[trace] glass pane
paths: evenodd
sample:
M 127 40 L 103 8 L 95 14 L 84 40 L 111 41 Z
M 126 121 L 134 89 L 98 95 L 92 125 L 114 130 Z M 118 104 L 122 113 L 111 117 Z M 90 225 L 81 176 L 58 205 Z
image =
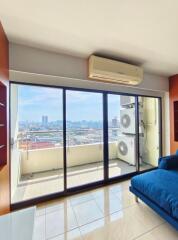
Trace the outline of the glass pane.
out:
M 140 170 L 145 170 L 150 168 L 155 167 L 158 165 L 158 160 L 160 153 L 160 128 L 159 123 L 160 125 L 159 106 L 159 99 L 150 97 L 139 97 L 139 101 L 140 121 L 139 125 L 140 141 Z
M 136 171 L 136 142 L 135 119 L 135 97 L 131 96 L 114 95 L 110 94 L 108 96 L 108 108 L 109 140 L 109 176 L 110 178 L 123 175 L 129 173 Z
M 98 93 L 89 92 L 73 91 L 66 91 L 66 109 L 67 129 L 66 133 L 67 147 L 67 187 L 69 188 L 82 185 L 89 183 L 98 181 L 103 179 L 103 111 L 102 94 Z
M 12 203 L 18 202 L 46 195 L 64 190 L 63 177 L 63 131 L 62 90 L 54 88 L 43 87 L 23 85 L 15 84 L 11 84 L 11 199 Z

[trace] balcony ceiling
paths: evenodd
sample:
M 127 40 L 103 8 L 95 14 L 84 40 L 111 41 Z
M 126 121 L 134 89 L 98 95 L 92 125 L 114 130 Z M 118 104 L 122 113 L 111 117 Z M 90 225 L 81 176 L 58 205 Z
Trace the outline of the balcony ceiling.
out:
M 142 65 L 147 71 L 167 76 L 178 73 L 178 0 L 91 0 L 89 1 L 83 0 L 15 0 L 11 1 L 5 0 L 0 0 L 0 18 L 10 41 L 51 51 L 87 58 L 90 54 L 95 53 L 114 58 Z

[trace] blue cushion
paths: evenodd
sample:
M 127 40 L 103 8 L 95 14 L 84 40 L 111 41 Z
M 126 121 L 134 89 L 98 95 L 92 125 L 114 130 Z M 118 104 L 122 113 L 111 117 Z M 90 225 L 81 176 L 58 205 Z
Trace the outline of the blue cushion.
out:
M 146 173 L 141 174 L 136 176 L 131 179 L 131 184 L 133 188 L 134 188 L 154 202 L 175 218 L 178 219 L 178 171 L 174 170 L 157 169 Z
M 178 155 L 178 149 L 177 149 L 175 154 Z
M 162 157 L 159 159 L 158 168 L 163 169 L 168 169 L 166 170 L 174 169 L 178 169 L 178 155 L 170 155 L 172 156 L 168 156 Z

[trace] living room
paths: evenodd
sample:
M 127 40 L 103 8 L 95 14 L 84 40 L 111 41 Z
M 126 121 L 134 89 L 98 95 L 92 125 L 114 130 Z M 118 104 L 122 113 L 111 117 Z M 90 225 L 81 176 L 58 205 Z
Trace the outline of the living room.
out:
M 154 239 L 178 239 L 178 192 L 176 184 L 178 177 L 178 124 L 178 92 L 178 69 L 176 52 L 178 36 L 176 30 L 176 14 L 178 7 L 178 2 L 160 1 L 96 1 L 84 2 L 80 0 L 74 2 L 68 1 L 33 1 L 28 2 L 18 0 L 10 3 L 0 0 L 0 167 L 0 227 L 2 234 L 0 238 L 10 240 L 104 239 L 108 240 L 119 239 Z

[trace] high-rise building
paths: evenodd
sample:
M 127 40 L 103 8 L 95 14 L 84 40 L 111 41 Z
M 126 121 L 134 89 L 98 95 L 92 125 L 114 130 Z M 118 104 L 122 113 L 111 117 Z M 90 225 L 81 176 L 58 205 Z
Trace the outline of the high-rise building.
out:
M 118 119 L 119 118 L 115 117 L 112 119 L 112 127 L 117 128 L 118 126 Z
M 118 118 L 116 117 L 115 116 L 112 120 L 112 127 L 111 125 L 112 129 L 112 133 L 112 137 L 117 137 L 118 133 L 118 126 L 119 128 Z M 117 128 L 115 129 L 113 129 L 113 128 Z
M 47 126 L 48 124 L 48 116 L 42 116 L 42 126 Z

